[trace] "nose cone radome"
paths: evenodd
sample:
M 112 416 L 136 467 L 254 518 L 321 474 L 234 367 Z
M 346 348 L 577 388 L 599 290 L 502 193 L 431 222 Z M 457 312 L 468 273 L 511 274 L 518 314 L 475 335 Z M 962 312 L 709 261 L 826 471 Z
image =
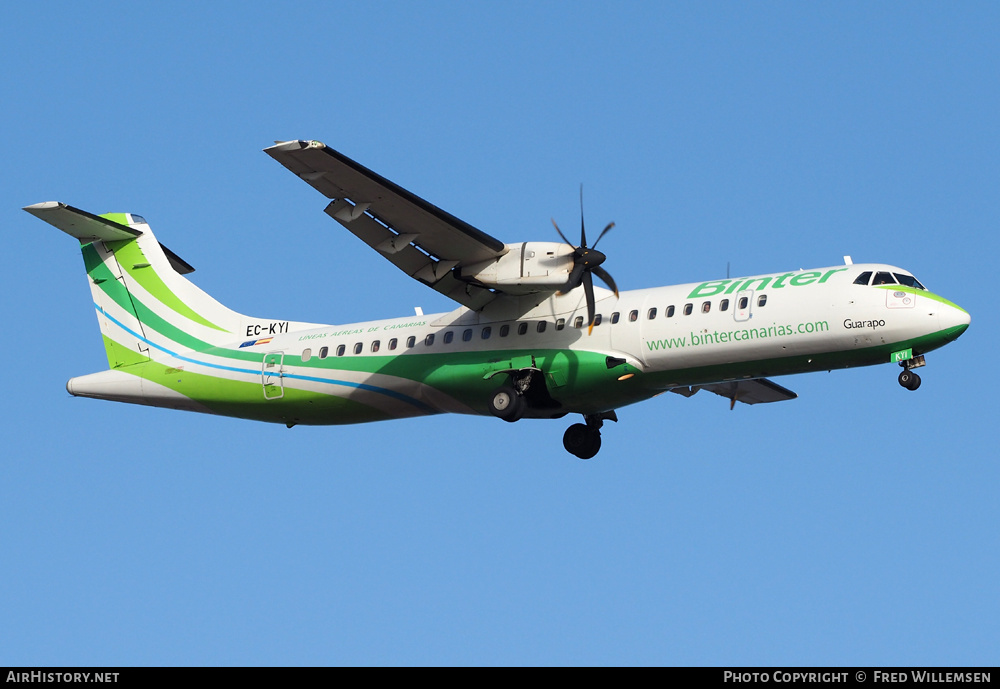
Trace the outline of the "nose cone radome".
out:
M 968 312 L 954 304 L 950 304 L 947 309 L 946 307 L 939 316 L 941 325 L 949 340 L 953 340 L 957 338 L 966 331 L 971 322 L 971 316 Z

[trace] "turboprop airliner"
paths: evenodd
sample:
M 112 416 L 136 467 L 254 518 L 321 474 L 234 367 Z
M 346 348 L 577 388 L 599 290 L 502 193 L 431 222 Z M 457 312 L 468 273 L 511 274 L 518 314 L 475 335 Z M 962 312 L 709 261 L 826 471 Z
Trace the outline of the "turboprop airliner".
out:
M 556 224 L 562 242 L 530 241 L 507 244 L 457 218 L 318 141 L 280 141 L 264 151 L 327 198 L 326 214 L 408 275 L 458 303 L 452 312 L 337 325 L 253 317 L 229 310 L 185 278 L 194 268 L 159 242 L 144 218 L 131 212 L 96 215 L 59 202 L 38 203 L 24 209 L 79 240 L 109 369 L 68 380 L 71 395 L 296 425 L 348 424 L 444 413 L 492 415 L 508 422 L 582 415 L 563 435 L 565 450 L 585 460 L 600 451 L 602 423 L 617 420 L 616 410 L 666 392 L 686 397 L 708 390 L 735 404 L 773 403 L 797 397 L 771 377 L 887 363 L 900 365 L 899 385 L 916 391 L 926 354 L 956 339 L 969 327 L 970 316 L 964 309 L 925 288 L 908 270 L 884 264 L 855 264 L 846 256 L 842 265 L 621 292 L 603 265 L 606 256 L 595 248 L 612 223 L 589 246 L 582 218 L 579 244 L 570 243 Z M 609 288 L 594 286 L 595 276 Z

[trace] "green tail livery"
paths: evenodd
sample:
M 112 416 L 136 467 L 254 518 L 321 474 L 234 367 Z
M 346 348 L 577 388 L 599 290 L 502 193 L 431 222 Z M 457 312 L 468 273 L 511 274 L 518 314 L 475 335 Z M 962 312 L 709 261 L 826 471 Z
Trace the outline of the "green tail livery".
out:
M 579 243 L 564 241 L 503 243 L 317 141 L 286 141 L 264 151 L 330 200 L 324 212 L 408 275 L 458 303 L 452 312 L 334 326 L 248 316 L 229 310 L 187 279 L 192 267 L 159 242 L 142 216 L 126 213 L 95 215 L 56 201 L 31 205 L 25 210 L 79 240 L 108 362 L 107 370 L 70 379 L 66 388 L 73 395 L 287 424 L 348 424 L 443 413 L 493 415 L 507 421 L 582 415 L 564 434 L 565 449 L 584 460 L 599 452 L 603 422 L 617 419 L 615 410 L 668 391 L 687 397 L 703 389 L 735 402 L 751 404 L 790 400 L 797 395 L 769 379 L 779 375 L 897 362 L 900 385 L 915 391 L 926 353 L 957 339 L 970 325 L 969 313 L 925 288 L 909 271 L 887 265 L 845 263 L 839 266 L 621 292 L 603 265 L 607 257 L 595 248 L 612 223 L 589 245 L 582 222 Z

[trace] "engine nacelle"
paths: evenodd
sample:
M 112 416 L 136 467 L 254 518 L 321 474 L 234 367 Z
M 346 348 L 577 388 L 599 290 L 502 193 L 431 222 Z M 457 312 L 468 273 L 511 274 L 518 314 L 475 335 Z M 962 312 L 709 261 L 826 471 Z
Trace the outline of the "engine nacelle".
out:
M 506 244 L 507 252 L 499 258 L 464 267 L 460 271 L 463 278 L 470 278 L 488 287 L 497 287 L 508 293 L 530 293 L 557 288 L 566 283 L 574 265 L 574 247 L 558 242 L 525 242 L 518 244 Z

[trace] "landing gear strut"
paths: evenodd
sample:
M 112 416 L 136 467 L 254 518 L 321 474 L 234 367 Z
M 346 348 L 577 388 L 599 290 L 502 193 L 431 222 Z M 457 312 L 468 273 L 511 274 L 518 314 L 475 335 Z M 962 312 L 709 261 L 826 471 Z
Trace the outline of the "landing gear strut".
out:
M 584 415 L 585 424 L 575 424 L 569 427 L 564 434 L 563 439 L 564 447 L 568 452 L 581 459 L 589 459 L 595 456 L 601 448 L 601 435 L 600 430 L 605 419 L 617 422 L 617 417 L 614 411 L 597 414 Z

